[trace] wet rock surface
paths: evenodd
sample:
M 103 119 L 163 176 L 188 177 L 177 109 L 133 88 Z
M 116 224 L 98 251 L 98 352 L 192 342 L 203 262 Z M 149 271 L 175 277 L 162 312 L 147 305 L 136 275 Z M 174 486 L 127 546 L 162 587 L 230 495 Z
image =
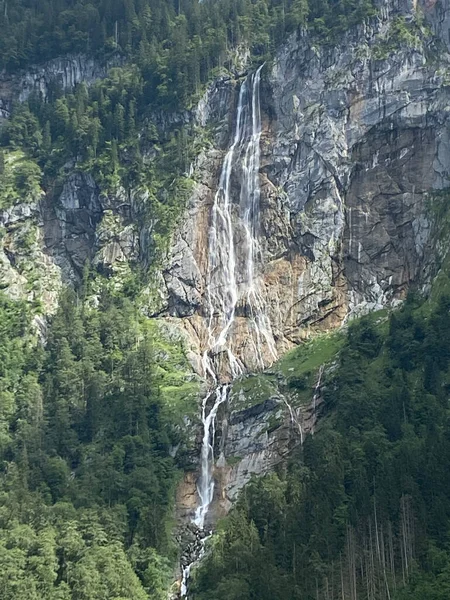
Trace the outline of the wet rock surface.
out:
M 215 461 L 213 471 L 215 482 L 214 497 L 205 522 L 205 531 L 209 530 L 217 520 L 228 512 L 241 490 L 253 477 L 266 474 L 282 463 L 295 448 L 299 448 L 307 435 L 315 432 L 324 409 L 323 390 L 327 384 L 326 378 L 321 375 L 316 384 L 306 391 L 308 402 L 300 402 L 296 394 L 288 391 L 284 378 L 263 393 L 268 396 L 261 400 L 259 391 L 251 391 L 243 393 L 238 382 L 231 390 L 227 403 L 219 411 L 216 423 Z M 198 473 L 188 472 L 179 486 L 177 496 L 177 520 L 188 528 L 199 529 L 191 522 L 198 504 L 197 481 Z M 332 373 L 333 365 L 327 365 L 326 373 Z M 200 438 L 197 445 L 200 454 Z M 182 547 L 190 544 L 189 539 Z
M 180 563 L 182 567 L 192 564 L 198 557 L 202 549 L 204 540 L 211 533 L 209 532 L 197 527 L 194 523 L 188 523 L 182 527 L 176 535 L 176 539 L 180 546 L 183 550 L 180 559 Z

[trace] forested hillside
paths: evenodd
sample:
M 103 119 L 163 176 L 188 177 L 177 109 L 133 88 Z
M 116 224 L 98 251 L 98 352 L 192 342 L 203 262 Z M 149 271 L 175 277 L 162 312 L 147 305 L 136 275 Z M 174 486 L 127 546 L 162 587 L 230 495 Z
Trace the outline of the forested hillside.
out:
M 170 448 L 181 442 L 179 426 L 181 414 L 193 413 L 196 384 L 190 380 L 190 371 L 179 342 L 161 345 L 161 332 L 141 317 L 128 300 L 102 293 L 98 308 L 90 308 L 81 297 L 68 292 L 61 299 L 60 308 L 51 325 L 46 346 L 42 348 L 30 333 L 30 314 L 25 304 L 12 302 L 1 296 L 0 361 L 1 484 L 0 493 L 0 563 L 1 598 L 6 600 L 57 599 L 164 598 L 176 553 L 171 534 L 172 508 L 178 466 L 170 454 Z
M 127 301 L 102 295 L 99 308 L 94 310 L 68 293 L 52 323 L 46 348 L 38 351 L 29 335 L 27 307 L 2 299 L 1 362 L 1 450 L 3 458 L 0 548 L 2 599 L 51 599 L 164 598 L 176 552 L 170 537 L 172 500 L 178 465 L 170 455 L 170 447 L 180 442 L 176 415 L 195 409 L 185 401 L 196 388 L 180 375 L 187 361 L 174 347 L 168 364 L 168 347 L 160 348 L 152 331 Z M 323 387 L 326 416 L 320 427 L 277 473 L 252 482 L 210 543 L 210 552 L 195 576 L 191 590 L 193 598 L 216 600 L 332 598 L 379 598 L 443 600 L 450 594 L 448 536 L 450 508 L 447 471 L 450 458 L 448 404 L 450 345 L 450 299 L 438 293 L 430 303 L 411 295 L 404 307 L 390 316 L 369 316 L 350 326 L 336 369 L 331 370 Z M 181 405 L 169 402 L 178 386 Z
M 308 24 L 322 35 L 332 36 L 344 31 L 373 12 L 371 0 L 322 0 L 315 2 L 304 0 L 224 0 L 200 3 L 194 0 L 81 0 L 74 2 L 67 0 L 45 0 L 39 3 L 31 0 L 2 0 L 1 23 L 3 32 L 1 44 L 1 66 L 10 70 L 63 55 L 68 52 L 80 52 L 104 57 L 113 52 L 118 52 L 139 57 L 146 66 L 160 76 L 162 86 L 165 68 L 171 85 L 167 92 L 173 95 L 186 93 L 185 85 L 196 85 L 209 69 L 226 59 L 226 50 L 242 43 L 251 44 L 259 54 L 266 52 L 300 25 Z M 185 86 L 180 79 L 171 79 L 172 75 L 183 78 Z

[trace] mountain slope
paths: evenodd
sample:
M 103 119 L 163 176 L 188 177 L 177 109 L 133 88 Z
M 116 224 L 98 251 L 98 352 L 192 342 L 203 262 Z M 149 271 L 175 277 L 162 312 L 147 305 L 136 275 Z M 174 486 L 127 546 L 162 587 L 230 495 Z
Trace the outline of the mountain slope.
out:
M 18 600 L 165 598 L 180 557 L 183 570 L 198 556 L 205 531 L 190 523 L 201 505 L 208 528 L 237 504 L 210 542 L 211 552 L 190 582 L 192 598 L 360 598 L 444 597 L 448 565 L 446 542 L 448 492 L 444 474 L 447 457 L 448 202 L 449 2 L 396 0 L 320 2 L 266 0 L 69 2 L 5 0 L 0 7 L 2 30 L 0 189 L 0 559 L 3 597 Z M 383 309 L 342 331 L 333 332 L 354 317 Z M 413 289 L 419 293 L 389 317 Z

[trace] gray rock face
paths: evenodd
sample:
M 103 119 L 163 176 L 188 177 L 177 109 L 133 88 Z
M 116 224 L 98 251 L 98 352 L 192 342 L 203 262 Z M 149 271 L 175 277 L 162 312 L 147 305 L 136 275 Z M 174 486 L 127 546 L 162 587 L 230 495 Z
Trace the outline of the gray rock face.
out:
M 339 326 L 349 316 L 397 304 L 412 285 L 423 286 L 432 272 L 431 222 L 427 212 L 427 198 L 449 185 L 449 115 L 450 95 L 448 90 L 450 1 L 380 0 L 378 16 L 348 33 L 337 48 L 315 46 L 309 34 L 294 35 L 279 52 L 270 72 L 266 71 L 261 93 L 263 117 L 260 177 L 262 194 L 261 213 L 263 260 L 258 267 L 264 278 L 264 298 L 280 354 L 310 332 Z M 182 225 L 174 239 L 171 255 L 164 273 L 168 314 L 177 317 L 191 336 L 193 348 L 202 348 L 201 316 L 205 305 L 205 275 L 207 268 L 207 241 L 210 211 L 224 154 L 232 130 L 236 101 L 237 78 L 216 79 L 198 106 L 197 123 L 214 129 L 215 145 L 200 156 L 193 171 L 198 182 Z M 408 42 L 396 38 L 394 23 L 400 21 L 411 34 Z M 427 28 L 416 24 L 417 11 L 424 15 Z
M 108 69 L 121 63 L 119 56 L 105 64 L 101 64 L 97 61 L 82 55 L 65 56 L 43 64 L 32 67 L 26 71 L 10 76 L 4 74 L 0 76 L 0 117 L 8 117 L 13 101 L 24 102 L 33 92 L 41 95 L 43 99 L 47 99 L 52 90 L 69 90 L 79 83 L 83 82 L 88 85 L 106 76 Z
M 18 204 L 0 212 L 0 289 L 11 298 L 17 300 L 24 299 L 32 304 L 40 303 L 44 312 L 49 315 L 56 310 L 59 292 L 61 288 L 61 273 L 46 251 L 40 223 L 40 216 L 38 203 L 30 204 Z M 40 333 L 44 331 L 37 320 L 35 323 Z
M 102 217 L 102 208 L 99 201 L 97 188 L 91 176 L 74 171 L 67 179 L 57 202 L 52 198 L 48 197 L 42 202 L 41 209 L 45 240 L 45 246 L 65 275 L 70 279 L 75 279 L 80 273 L 86 260 L 93 258 L 95 251 L 95 230 Z
M 128 197 L 124 191 L 119 189 L 113 197 L 102 196 L 91 175 L 74 170 L 67 178 L 57 201 L 48 196 L 41 204 L 41 214 L 47 252 L 52 256 L 54 261 L 61 269 L 65 280 L 78 280 L 87 260 L 103 272 L 115 272 L 119 264 L 119 270 L 129 269 L 130 263 L 138 261 L 140 252 L 139 228 L 132 220 L 134 197 Z
M 307 393 L 308 399 L 302 401 L 294 390 L 289 390 L 284 380 L 272 381 L 269 385 L 265 375 L 254 377 L 251 386 L 245 385 L 245 392 L 242 386 L 242 380 L 232 387 L 227 405 L 221 408 L 216 424 L 217 431 L 215 453 L 217 458 L 214 473 L 215 480 L 214 497 L 207 516 L 207 526 L 227 513 L 243 487 L 255 476 L 260 476 L 268 473 L 285 460 L 288 455 L 302 444 L 306 436 L 314 432 L 324 409 L 323 392 L 328 384 L 321 368 L 315 384 Z M 177 499 L 177 517 L 182 522 L 188 522 L 192 519 L 197 505 L 196 478 L 193 473 L 188 472 L 179 488 Z M 328 364 L 326 370 L 326 376 L 333 373 L 333 364 Z
M 448 185 L 448 158 L 441 159 L 448 146 L 447 119 L 448 93 L 443 86 L 443 71 L 447 70 L 448 56 L 441 53 L 439 68 L 426 58 L 432 44 L 431 38 L 418 38 L 414 48 L 401 45 L 381 60 L 377 49 L 392 36 L 392 20 L 402 15 L 406 22 L 413 19 L 418 8 L 414 2 L 382 2 L 380 16 L 371 23 L 350 34 L 340 49 L 323 52 L 310 48 L 306 37 L 285 47 L 271 76 L 276 120 L 272 127 L 276 138 L 268 165 L 268 176 L 287 193 L 295 236 L 310 262 L 307 272 L 319 267 L 320 280 L 329 284 L 317 301 L 329 307 L 337 301 L 349 312 L 385 307 L 401 299 L 411 284 L 420 282 L 427 251 L 430 227 L 427 219 L 425 201 L 427 194 Z M 332 274 L 334 266 L 343 276 L 340 282 L 347 289 L 340 299 Z M 425 8 L 427 16 L 433 17 L 434 7 L 428 4 Z
M 44 314 L 51 314 L 57 309 L 58 297 L 62 282 L 79 282 L 86 260 L 103 273 L 115 275 L 115 285 L 120 286 L 122 281 L 130 272 L 131 264 L 137 262 L 141 254 L 141 243 L 138 227 L 133 220 L 134 196 L 128 197 L 122 189 L 111 198 L 101 195 L 91 175 L 73 170 L 67 177 L 59 194 L 42 194 L 41 200 L 34 203 L 20 203 L 0 212 L 0 288 L 14 299 L 26 299 L 32 302 L 41 302 Z

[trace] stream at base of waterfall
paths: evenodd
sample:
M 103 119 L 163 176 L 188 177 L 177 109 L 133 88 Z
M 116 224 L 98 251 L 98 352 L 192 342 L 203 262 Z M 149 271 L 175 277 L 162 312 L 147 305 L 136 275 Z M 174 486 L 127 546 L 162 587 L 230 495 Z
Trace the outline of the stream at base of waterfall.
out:
M 261 263 L 261 251 L 259 239 L 260 220 L 260 140 L 261 134 L 260 79 L 263 64 L 257 71 L 245 77 L 240 86 L 232 142 L 224 158 L 218 186 L 212 207 L 208 243 L 208 268 L 206 282 L 206 306 L 207 344 L 202 357 L 205 378 L 210 382 L 210 391 L 202 401 L 202 419 L 203 431 L 200 461 L 200 474 L 197 483 L 198 503 L 193 522 L 199 533 L 194 553 L 195 561 L 182 565 L 181 597 L 187 597 L 189 578 L 192 566 L 203 557 L 205 542 L 211 532 L 205 529 L 205 521 L 214 496 L 214 450 L 216 417 L 220 406 L 227 402 L 230 385 L 223 382 L 221 374 L 225 372 L 227 381 L 232 381 L 245 372 L 244 364 L 233 352 L 233 330 L 238 304 L 244 305 L 249 327 L 249 338 L 258 368 L 262 369 L 276 359 L 276 347 L 262 292 L 262 277 L 257 268 Z

